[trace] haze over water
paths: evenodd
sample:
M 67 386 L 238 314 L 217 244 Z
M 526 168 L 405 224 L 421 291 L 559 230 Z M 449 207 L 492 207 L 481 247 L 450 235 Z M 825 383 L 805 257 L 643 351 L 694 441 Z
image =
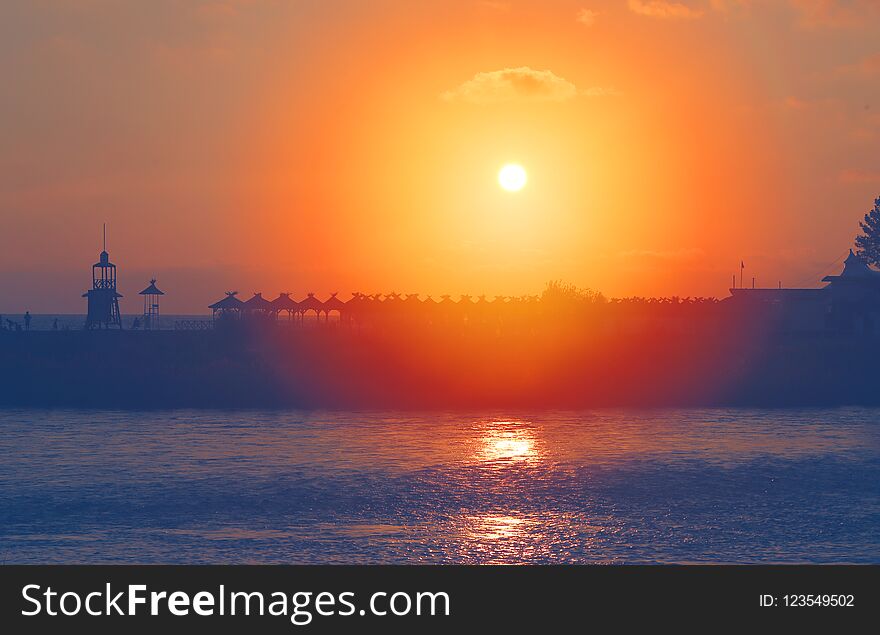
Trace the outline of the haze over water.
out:
M 0 561 L 7 563 L 509 563 L 880 562 L 880 410 L 838 409 L 834 410 L 689 410 L 424 414 L 272 411 L 137 411 L 5 410 L 0 412 Z

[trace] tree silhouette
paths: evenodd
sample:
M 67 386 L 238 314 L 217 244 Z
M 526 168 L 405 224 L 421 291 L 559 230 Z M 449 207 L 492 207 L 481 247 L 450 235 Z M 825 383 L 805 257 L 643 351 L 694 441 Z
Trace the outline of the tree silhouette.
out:
M 863 233 L 855 238 L 855 243 L 858 255 L 862 257 L 868 262 L 875 265 L 880 266 L 880 196 L 874 202 L 872 210 L 865 215 L 864 220 L 859 223 Z
M 598 304 L 606 302 L 606 299 L 602 293 L 588 288 L 578 288 L 576 285 L 557 280 L 550 280 L 539 299 L 548 302 L 581 302 L 585 303 Z

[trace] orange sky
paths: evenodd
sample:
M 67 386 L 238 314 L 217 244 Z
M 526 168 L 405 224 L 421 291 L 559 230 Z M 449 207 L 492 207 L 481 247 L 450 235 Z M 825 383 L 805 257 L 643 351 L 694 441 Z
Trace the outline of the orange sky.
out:
M 0 312 L 83 312 L 90 265 L 100 249 L 100 226 L 107 221 L 111 257 L 120 267 L 123 313 L 138 312 L 136 293 L 156 274 L 170 312 L 202 312 L 227 289 L 266 294 L 340 291 L 499 294 L 538 293 L 549 279 L 561 279 L 611 295 L 724 295 L 741 258 L 761 285 L 814 286 L 830 264 L 849 249 L 859 221 L 880 191 L 880 4 L 869 0 L 545 1 L 326 1 L 238 0 L 188 1 L 38 0 L 0 5 L 0 291 Z M 522 164 L 530 174 L 527 187 L 515 195 L 498 188 L 496 172 L 508 160 Z

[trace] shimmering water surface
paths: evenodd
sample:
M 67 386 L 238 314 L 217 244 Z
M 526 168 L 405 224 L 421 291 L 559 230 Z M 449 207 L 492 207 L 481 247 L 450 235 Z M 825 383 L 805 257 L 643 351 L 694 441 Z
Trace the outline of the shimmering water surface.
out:
M 843 409 L 790 411 L 694 410 L 436 414 L 172 411 L 124 412 L 0 410 L 0 560 L 7 563 L 501 563 L 880 562 L 880 410 Z

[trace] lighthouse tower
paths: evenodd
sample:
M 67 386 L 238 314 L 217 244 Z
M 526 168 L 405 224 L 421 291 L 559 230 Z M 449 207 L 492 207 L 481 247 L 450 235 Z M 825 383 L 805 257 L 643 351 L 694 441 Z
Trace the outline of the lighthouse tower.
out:
M 93 287 L 83 295 L 88 300 L 88 309 L 85 326 L 86 329 L 107 329 L 111 326 L 121 328 L 121 322 L 118 298 L 122 297 L 117 291 L 117 277 L 116 266 L 109 261 L 109 255 L 106 249 L 106 227 L 104 227 L 104 240 L 103 249 L 99 256 L 99 261 L 92 266 Z

